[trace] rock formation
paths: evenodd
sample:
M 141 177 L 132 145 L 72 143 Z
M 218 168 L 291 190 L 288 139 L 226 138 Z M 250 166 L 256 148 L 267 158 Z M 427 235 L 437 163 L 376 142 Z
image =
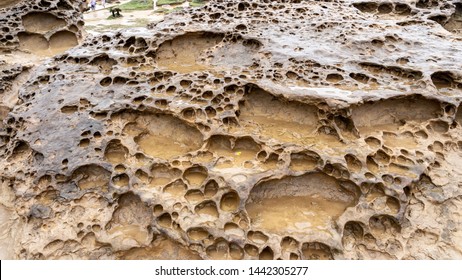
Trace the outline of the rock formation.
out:
M 79 4 L 83 1 L 53 0 L 3 0 L 0 4 L 0 120 L 0 129 L 4 128 L 3 121 L 8 113 L 18 101 L 18 94 L 19 88 L 28 78 L 32 68 L 42 59 L 62 52 L 77 45 L 82 39 L 83 23 Z
M 81 18 L 80 5 L 81 1 L 57 0 L 33 0 L 29 1 L 19 0 L 3 0 L 0 4 L 0 25 L 2 26 L 0 34 L 0 50 L 9 50 L 18 48 L 38 54 L 45 55 L 53 54 L 77 45 L 82 36 L 81 32 L 84 24 Z
M 2 203 L 0 217 L 6 225 L 1 245 L 9 258 L 32 259 L 445 259 L 462 258 L 462 162 L 461 55 L 462 5 L 456 1 L 393 0 L 385 1 L 319 1 L 285 0 L 235 1 L 213 0 L 201 9 L 190 9 L 167 16 L 165 20 L 144 29 L 130 29 L 89 37 L 79 46 L 44 62 L 19 89 L 19 101 L 4 120 L 0 146 L 3 156 L 0 161 Z M 20 67 L 1 72 L 3 80 L 9 81 L 24 70 Z M 22 24 L 14 29 L 12 44 L 21 45 Z M 11 91 L 12 86 L 2 83 L 3 91 Z M 35 27 L 26 32 L 41 32 Z

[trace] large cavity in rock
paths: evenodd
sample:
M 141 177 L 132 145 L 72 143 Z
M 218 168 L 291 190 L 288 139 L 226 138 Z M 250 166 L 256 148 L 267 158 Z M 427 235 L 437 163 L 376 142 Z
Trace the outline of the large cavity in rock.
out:
M 338 181 L 334 178 L 324 174 L 316 172 L 294 177 L 290 177 L 262 182 L 253 187 L 246 203 L 246 207 L 253 226 L 257 229 L 282 235 L 288 235 L 296 233 L 301 233 L 309 231 L 323 231 L 328 232 L 334 228 L 336 219 L 344 212 L 346 208 L 354 205 L 357 201 L 355 194 L 343 189 Z

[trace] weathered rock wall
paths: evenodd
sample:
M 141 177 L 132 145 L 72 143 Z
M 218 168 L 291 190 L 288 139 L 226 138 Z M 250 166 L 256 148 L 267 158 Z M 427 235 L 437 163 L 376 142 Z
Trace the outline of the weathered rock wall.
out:
M 0 80 L 0 121 L 3 122 L 5 115 L 17 101 L 17 93 L 21 78 L 38 62 L 42 59 L 64 51 L 77 45 L 82 39 L 83 24 L 80 6 L 81 1 L 53 0 L 48 1 L 44 0 L 23 1 L 19 0 L 5 0 L 0 3 Z
M 50 55 L 58 53 L 64 50 L 77 45 L 82 38 L 82 30 L 84 23 L 81 16 L 80 1 L 60 0 L 4 0 L 0 5 L 0 50 L 13 50 L 17 48 L 35 53 L 41 55 Z
M 87 38 L 82 45 L 41 65 L 20 91 L 20 101 L 7 118 L 0 148 L 5 155 L 0 163 L 3 189 L 10 193 L 9 216 L 14 217 L 9 237 L 13 258 L 36 259 L 72 258 L 85 259 L 198 258 L 213 259 L 460 259 L 462 255 L 461 197 L 462 135 L 461 84 L 462 42 L 459 36 L 457 1 L 216 1 L 202 8 L 177 13 L 146 29 L 132 29 Z

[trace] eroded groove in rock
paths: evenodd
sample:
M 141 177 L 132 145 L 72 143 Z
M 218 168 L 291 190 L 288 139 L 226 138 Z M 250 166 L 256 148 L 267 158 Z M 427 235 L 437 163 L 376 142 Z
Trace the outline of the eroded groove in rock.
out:
M 123 127 L 121 130 L 122 135 L 129 138 L 137 144 L 139 150 L 150 156 L 168 159 L 194 151 L 201 147 L 202 143 L 202 134 L 197 129 L 178 119 L 173 116 L 162 114 L 135 112 L 128 111 L 112 115 L 111 119 L 112 123 L 122 123 Z
M 184 246 L 180 245 L 169 239 L 163 236 L 159 235 L 153 241 L 149 246 L 145 247 L 135 247 L 131 249 L 124 251 L 120 251 L 116 253 L 117 259 L 126 260 L 156 260 L 154 259 L 163 260 L 197 260 L 202 259 L 198 255 Z
M 207 66 L 200 61 L 201 55 L 209 49 L 214 47 L 223 39 L 224 35 L 220 34 L 205 32 L 206 33 L 199 32 L 197 33 L 192 33 L 179 36 L 171 40 L 165 42 L 160 45 L 157 51 L 157 63 L 160 68 L 182 72 L 202 71 L 207 69 Z
M 4 0 L 4 2 L 3 0 L 1 4 L 0 2 L 0 8 L 6 8 L 17 4 L 23 1 L 24 0 Z
M 455 9 L 449 20 L 445 23 L 444 28 L 451 32 L 458 34 L 461 34 L 462 30 L 462 3 L 455 3 Z
M 60 31 L 55 33 L 49 38 L 50 50 L 54 53 L 59 53 L 77 45 L 78 41 L 77 37 L 75 33 L 70 31 Z
M 118 205 L 112 216 L 112 218 L 105 228 L 109 236 L 113 236 L 111 237 L 120 240 L 116 243 L 121 243 L 123 247 L 135 247 L 132 245 L 149 245 L 152 238 L 151 233 L 148 228 L 152 219 L 152 210 L 142 202 L 139 197 L 132 193 L 125 193 L 118 200 Z
M 408 123 L 416 123 L 418 124 L 429 120 L 441 116 L 441 106 L 439 102 L 435 100 L 430 100 L 417 96 L 415 97 L 409 97 L 398 99 L 392 99 L 366 103 L 355 108 L 353 108 L 352 114 L 353 122 L 360 132 L 366 134 L 370 131 L 374 132 L 379 131 L 397 131 L 402 126 L 404 126 Z M 412 107 L 412 111 L 408 109 Z
M 57 17 L 52 14 L 40 12 L 31 12 L 22 17 L 22 23 L 24 27 L 27 32 L 38 33 L 46 33 L 52 30 L 58 29 L 62 28 L 66 26 L 66 21 Z
M 33 34 L 24 32 L 22 33 L 18 33 L 19 44 L 21 49 L 29 51 L 33 53 L 41 55 L 42 54 L 47 54 L 49 49 L 49 43 L 47 39 L 42 35 L 38 34 Z
M 331 234 L 335 227 L 335 220 L 344 212 L 346 208 L 354 205 L 357 198 L 347 190 L 342 188 L 340 183 L 334 178 L 324 174 L 315 172 L 306 174 L 298 177 L 286 177 L 279 180 L 272 180 L 258 184 L 253 188 L 246 203 L 246 207 L 253 226 L 258 229 L 282 235 L 316 234 L 317 231 L 324 233 Z
M 294 101 L 281 100 L 269 93 L 258 89 L 252 91 L 245 95 L 240 110 L 239 120 L 241 124 L 249 133 L 256 132 L 268 138 L 274 138 L 282 142 L 291 142 L 307 144 L 311 141 L 315 141 L 316 131 L 318 124 L 317 107 Z

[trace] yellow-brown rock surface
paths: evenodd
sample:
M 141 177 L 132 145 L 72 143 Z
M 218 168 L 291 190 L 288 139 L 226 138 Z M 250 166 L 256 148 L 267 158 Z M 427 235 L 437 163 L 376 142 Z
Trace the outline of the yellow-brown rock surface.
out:
M 18 90 L 19 100 L 4 119 L 1 132 L 0 186 L 2 204 L 0 210 L 2 258 L 27 259 L 443 259 L 462 259 L 462 110 L 461 55 L 462 5 L 454 1 L 301 1 L 224 1 L 216 0 L 199 9 L 191 9 L 170 15 L 164 20 L 147 28 L 123 30 L 89 37 L 79 46 L 44 62 L 19 89 L 9 86 L 2 94 Z M 23 71 L 19 66 L 1 77 L 12 80 Z M 27 32 L 41 32 L 37 26 Z

